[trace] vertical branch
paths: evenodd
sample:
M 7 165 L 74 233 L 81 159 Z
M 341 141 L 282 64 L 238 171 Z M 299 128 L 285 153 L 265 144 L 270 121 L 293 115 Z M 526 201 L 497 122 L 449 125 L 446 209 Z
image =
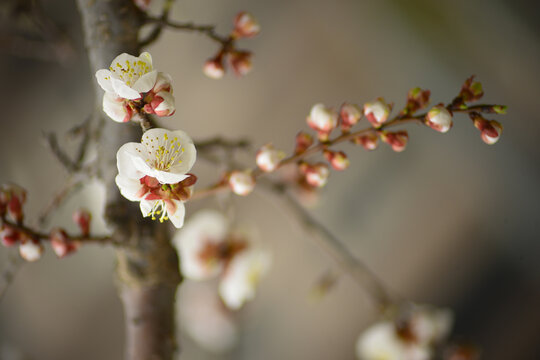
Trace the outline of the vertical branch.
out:
M 175 292 L 180 280 L 177 255 L 170 243 L 170 236 L 166 226 L 150 221 L 144 220 L 136 203 L 129 202 L 120 195 L 114 181 L 116 174 L 116 153 L 119 147 L 127 142 L 141 140 L 141 127 L 128 124 L 120 124 L 104 119 L 101 108 L 103 92 L 94 79 L 96 103 L 96 114 L 102 114 L 91 121 L 92 133 L 100 133 L 99 154 L 99 175 L 104 180 L 107 189 L 105 218 L 114 230 L 115 243 L 122 244 L 117 246 L 117 269 L 119 292 L 125 309 L 126 339 L 126 360 L 172 359 L 176 348 L 175 342 L 174 309 Z M 92 76 L 98 69 L 107 68 L 115 57 L 124 52 L 135 55 L 139 53 L 138 35 L 142 22 L 142 13 L 136 8 L 131 0 L 77 0 L 81 16 Z

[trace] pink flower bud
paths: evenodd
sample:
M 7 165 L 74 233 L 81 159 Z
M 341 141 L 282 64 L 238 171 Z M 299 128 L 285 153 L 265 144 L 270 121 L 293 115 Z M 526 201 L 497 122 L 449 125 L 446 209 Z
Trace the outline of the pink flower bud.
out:
M 246 12 L 239 12 L 236 16 L 234 20 L 234 25 L 233 36 L 237 38 L 244 37 L 248 38 L 256 36 L 260 31 L 260 26 L 257 20 L 250 13 Z
M 325 157 L 330 163 L 335 170 L 341 171 L 346 169 L 349 167 L 350 163 L 349 159 L 343 151 L 336 152 L 328 150 L 324 150 L 323 154 Z
M 19 250 L 21 257 L 27 261 L 31 262 L 39 260 L 44 250 L 43 245 L 39 241 L 34 239 L 27 238 L 23 239 L 23 243 L 20 245 Z
M 295 154 L 299 154 L 304 152 L 305 151 L 312 145 L 314 141 L 312 136 L 310 134 L 300 131 L 296 136 L 295 142 L 296 140 Z
M 353 138 L 353 142 L 358 145 L 362 145 L 366 150 L 375 150 L 378 146 L 378 135 L 372 132 L 365 135 L 360 135 Z
M 1 229 L 0 230 L 0 237 L 3 245 L 7 247 L 10 247 L 14 245 L 18 242 L 20 238 L 20 234 L 16 230 L 11 227 L 7 225 L 3 225 Z
M 244 76 L 248 74 L 252 69 L 251 52 L 245 51 L 234 51 L 230 53 L 229 58 L 230 65 L 232 69 L 236 76 Z
M 19 186 L 14 184 L 5 184 L 0 187 L 0 213 L 4 216 L 7 211 L 14 221 L 21 223 L 24 216 L 22 207 L 26 200 L 26 190 Z
M 281 160 L 285 158 L 285 154 L 281 151 L 275 149 L 271 144 L 267 144 L 259 149 L 256 156 L 256 162 L 258 166 L 262 171 L 267 172 L 271 172 L 275 170 L 278 166 L 280 164 Z
M 312 165 L 305 162 L 301 162 L 299 166 L 301 173 L 304 174 L 306 181 L 310 186 L 319 188 L 324 186 L 327 182 L 330 172 L 327 164 L 319 163 Z
M 153 88 L 151 91 L 154 93 L 158 93 L 162 91 L 171 92 L 172 94 L 172 79 L 170 75 L 163 72 L 159 72 L 156 79 L 156 83 L 155 83 Z
M 80 209 L 76 211 L 72 214 L 72 219 L 79 227 L 83 236 L 88 236 L 90 232 L 91 213 L 85 209 Z
M 340 113 L 342 121 L 341 126 L 343 131 L 347 131 L 359 121 L 362 115 L 362 111 L 356 104 L 352 104 L 344 103 L 341 108 Z
M 364 114 L 373 126 L 373 127 L 377 128 L 381 127 L 383 123 L 387 120 L 391 110 L 390 106 L 385 102 L 383 98 L 378 98 L 376 101 L 369 103 L 364 104 Z
M 442 133 L 446 133 L 453 125 L 452 118 L 452 113 L 445 108 L 442 104 L 441 104 L 432 108 L 427 114 L 425 118 L 425 122 L 427 126 L 431 127 L 433 129 Z
M 310 127 L 319 132 L 328 134 L 337 126 L 338 122 L 338 114 L 333 110 L 324 106 L 325 105 L 321 103 L 319 103 L 314 105 L 311 109 L 310 114 L 307 118 L 307 122 Z
M 224 76 L 225 72 L 225 69 L 222 60 L 221 56 L 214 58 L 208 59 L 205 63 L 203 67 L 203 73 L 210 78 L 215 79 L 220 79 Z
M 252 192 L 255 186 L 255 179 L 249 170 L 246 171 L 233 171 L 229 176 L 228 182 L 229 186 L 234 193 L 238 195 L 245 196 Z
M 381 139 L 392 147 L 393 151 L 400 152 L 404 150 L 408 141 L 408 135 L 407 131 L 402 130 L 404 131 L 392 132 L 383 131 L 381 134 Z
M 430 94 L 430 90 L 423 90 L 418 87 L 409 90 L 407 97 L 407 103 L 404 109 L 400 113 L 401 116 L 407 116 L 412 114 L 419 110 L 424 108 L 429 102 Z
M 62 229 L 53 229 L 50 234 L 50 239 L 53 250 L 58 257 L 62 258 L 76 251 L 79 247 L 79 243 L 73 242 L 75 241 L 70 240 L 66 232 Z
M 498 122 L 494 120 L 490 120 L 488 123 L 481 132 L 481 137 L 484 142 L 489 145 L 495 144 L 499 139 L 503 129 L 501 124 Z
M 129 122 L 132 118 L 134 114 L 134 111 L 130 104 L 128 100 L 122 98 L 110 93 L 105 93 L 103 99 L 103 111 L 113 120 L 117 122 Z
M 174 115 L 175 111 L 175 102 L 174 98 L 170 92 L 164 91 L 160 91 L 155 95 L 150 104 L 153 111 L 156 115 L 161 117 Z

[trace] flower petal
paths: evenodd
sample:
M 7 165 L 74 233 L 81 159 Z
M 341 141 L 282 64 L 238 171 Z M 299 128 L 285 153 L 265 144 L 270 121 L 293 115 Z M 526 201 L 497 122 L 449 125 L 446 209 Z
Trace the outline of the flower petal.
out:
M 97 71 L 95 75 L 98 83 L 102 88 L 104 90 L 108 93 L 113 93 L 115 92 L 113 88 L 111 78 L 112 80 L 112 75 L 111 71 L 105 69 L 101 69 Z
M 131 201 L 137 201 L 141 200 L 141 192 L 143 188 L 139 180 L 137 180 L 123 176 L 120 174 L 116 176 L 115 181 L 122 195 L 127 199 Z
M 136 143 L 133 142 L 124 144 L 118 151 L 117 154 L 117 165 L 120 175 L 133 179 L 138 180 L 147 174 L 139 170 L 134 162 L 134 159 L 140 159 L 145 165 L 145 160 L 147 159 L 145 149 L 143 145 Z
M 152 171 L 152 175 L 151 176 L 155 177 L 160 183 L 165 184 L 175 184 L 189 177 L 189 175 L 180 173 L 175 173 L 164 171 L 157 170 L 153 169 Z
M 148 52 L 142 52 L 138 58 L 138 59 L 145 62 L 150 68 L 151 69 L 153 68 L 152 63 L 152 58 L 150 53 Z
M 156 84 L 157 74 L 158 74 L 157 70 L 153 70 L 143 75 L 132 85 L 132 89 L 136 90 L 137 92 L 142 93 L 150 91 L 154 86 Z
M 196 149 L 191 138 L 184 132 L 180 130 L 172 131 L 173 137 L 177 137 L 184 151 L 180 158 L 182 161 L 181 163 L 173 165 L 168 171 L 178 173 L 187 173 L 191 169 L 194 164 L 196 160 Z
M 111 78 L 113 88 L 115 93 L 120 97 L 127 99 L 133 100 L 137 100 L 141 98 L 141 94 L 137 91 L 128 86 L 124 81 L 119 79 L 113 78 Z
M 113 120 L 117 122 L 125 122 L 130 120 L 131 115 L 122 98 L 117 98 L 116 94 L 105 92 L 103 99 L 103 111 Z
M 177 229 L 182 227 L 184 223 L 185 211 L 185 207 L 183 202 L 176 200 L 171 200 L 176 206 L 176 210 L 172 213 L 168 211 L 169 207 L 167 207 L 167 212 L 169 219 Z
M 152 210 L 154 207 L 154 206 L 158 200 L 144 200 L 144 199 L 140 201 L 140 207 L 143 217 L 147 217 L 147 216 L 151 215 Z

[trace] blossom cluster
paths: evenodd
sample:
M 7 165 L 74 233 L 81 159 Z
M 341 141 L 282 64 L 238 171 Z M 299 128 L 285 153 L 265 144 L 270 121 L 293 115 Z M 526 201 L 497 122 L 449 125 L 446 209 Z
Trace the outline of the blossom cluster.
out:
M 233 22 L 234 27 L 230 34 L 228 39 L 216 54 L 205 62 L 203 69 L 205 75 L 213 79 L 221 79 L 226 73 L 226 62 L 236 76 L 243 76 L 249 73 L 252 68 L 252 53 L 249 51 L 236 49 L 233 42 L 237 39 L 246 38 L 251 38 L 257 35 L 260 31 L 260 26 L 257 20 L 249 13 L 244 11 L 237 14 Z
M 453 320 L 452 313 L 446 309 L 439 309 L 424 305 L 413 305 L 402 310 L 395 319 L 381 321 L 371 326 L 362 333 L 358 339 L 356 346 L 356 352 L 359 360 L 428 360 L 433 358 L 435 349 L 449 334 Z
M 65 230 L 61 228 L 54 228 L 48 233 L 39 233 L 29 228 L 24 225 L 24 217 L 23 206 L 26 200 L 26 191 L 18 185 L 12 184 L 0 186 L 0 218 L 1 222 L 0 233 L 0 240 L 4 246 L 9 247 L 19 245 L 19 252 L 22 258 L 30 262 L 39 260 L 44 251 L 42 240 L 48 240 L 55 254 L 60 258 L 62 258 L 76 251 L 80 245 L 80 241 L 67 234 Z M 90 229 L 91 214 L 87 211 L 82 209 L 76 211 L 73 215 L 73 220 L 79 227 L 81 234 L 78 238 L 89 237 Z
M 98 70 L 95 75 L 98 82 L 105 92 L 103 99 L 103 110 L 111 119 L 117 122 L 127 122 L 148 114 L 155 114 L 159 116 L 172 116 L 175 111 L 175 103 L 171 84 L 172 80 L 168 74 L 154 70 L 151 56 L 147 51 L 137 57 L 124 53 L 117 56 L 112 62 L 109 68 Z
M 199 281 L 219 277 L 219 294 L 224 303 L 231 309 L 235 310 L 240 308 L 246 301 L 254 297 L 257 284 L 269 268 L 271 259 L 269 253 L 253 240 L 254 234 L 233 228 L 227 219 L 222 213 L 212 210 L 204 210 L 194 215 L 181 231 L 176 234 L 173 241 L 179 253 L 181 272 L 186 278 Z

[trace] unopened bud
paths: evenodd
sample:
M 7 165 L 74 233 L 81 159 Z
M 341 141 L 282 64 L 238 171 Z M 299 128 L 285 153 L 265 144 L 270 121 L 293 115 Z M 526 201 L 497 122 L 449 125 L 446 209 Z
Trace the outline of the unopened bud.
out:
M 281 151 L 275 149 L 271 144 L 267 144 L 260 148 L 256 155 L 256 162 L 258 166 L 262 171 L 267 172 L 271 172 L 275 170 L 278 166 L 280 164 L 281 160 L 285 158 L 285 153 Z
M 300 131 L 296 136 L 295 142 L 296 140 L 295 154 L 299 154 L 304 152 L 305 151 L 312 145 L 314 141 L 312 136 L 310 134 Z
M 319 188 L 324 186 L 327 183 L 330 171 L 328 165 L 323 163 L 319 163 L 312 165 L 305 162 L 302 162 L 299 166 L 300 171 L 304 174 L 306 182 L 311 186 Z
M 243 37 L 249 38 L 257 35 L 260 31 L 260 26 L 257 20 L 250 13 L 246 12 L 239 12 L 236 16 L 234 20 L 234 25 L 233 36 L 238 38 Z
M 234 51 L 230 53 L 229 60 L 232 69 L 236 76 L 244 76 L 248 74 L 252 69 L 252 60 L 251 62 L 252 53 L 247 51 Z
M 221 57 L 216 57 L 218 58 L 212 58 L 207 60 L 203 66 L 203 70 L 204 74 L 210 78 L 215 79 L 220 79 L 224 76 L 225 72 L 225 69 Z
M 26 200 L 26 190 L 19 186 L 14 184 L 5 184 L 0 187 L 0 213 L 4 216 L 6 212 L 18 223 L 22 223 L 24 215 L 22 207 Z
M 307 122 L 310 127 L 319 132 L 325 133 L 329 134 L 338 124 L 338 114 L 332 109 L 325 107 L 323 103 L 319 103 L 314 105 L 311 109 L 310 114 L 307 118 Z
M 84 209 L 80 209 L 76 211 L 75 211 L 72 216 L 72 220 L 77 224 L 83 236 L 88 236 L 90 232 L 90 226 L 91 218 L 92 218 L 91 214 L 88 210 Z
M 19 252 L 22 258 L 30 262 L 36 261 L 40 259 L 42 254 L 44 250 L 43 245 L 39 241 L 34 239 L 25 238 L 19 248 Z
M 342 151 L 336 152 L 328 150 L 324 150 L 323 154 L 328 161 L 329 161 L 331 165 L 335 170 L 342 171 L 348 168 L 350 164 L 350 162 L 348 158 L 344 152 Z
M 20 237 L 20 236 L 19 232 L 12 228 L 11 226 L 7 225 L 3 225 L 1 229 L 0 230 L 0 237 L 3 245 L 7 247 L 10 247 L 14 245 L 19 241 Z
M 251 193 L 255 186 L 255 179 L 251 173 L 248 169 L 247 171 L 233 171 L 229 176 L 228 182 L 229 186 L 234 193 L 238 195 L 245 196 Z
M 373 127 L 377 128 L 381 127 L 383 123 L 387 120 L 391 110 L 390 106 L 385 102 L 383 98 L 378 98 L 376 101 L 369 103 L 364 104 L 364 114 L 373 126 Z
M 448 110 L 442 105 L 437 105 L 430 110 L 427 114 L 425 118 L 425 122 L 427 126 L 431 127 L 433 129 L 442 133 L 446 133 L 453 125 L 452 118 L 452 113 Z
M 493 112 L 497 114 L 506 114 L 507 110 L 507 106 L 505 105 L 494 105 L 492 108 Z
M 175 112 L 175 100 L 171 93 L 167 91 L 159 91 L 153 98 L 150 104 L 153 113 L 154 113 L 158 116 L 162 117 L 167 116 L 172 116 Z
M 375 150 L 378 146 L 378 139 L 379 139 L 376 133 L 371 132 L 365 135 L 359 135 L 353 138 L 352 140 L 355 144 L 363 146 L 366 150 Z
M 498 122 L 494 120 L 490 120 L 488 123 L 481 132 L 481 137 L 484 142 L 489 145 L 495 144 L 499 139 L 503 129 L 502 125 Z
M 78 248 L 79 244 L 71 240 L 63 229 L 53 229 L 50 234 L 50 239 L 52 248 L 56 255 L 60 258 L 64 257 L 71 253 L 75 252 Z
M 103 110 L 111 119 L 117 122 L 129 122 L 132 118 L 134 114 L 134 109 L 130 106 L 129 102 L 122 98 L 120 98 L 115 95 L 111 93 L 106 92 L 103 97 L 103 103 L 102 101 Z
M 407 97 L 407 103 L 405 107 L 401 112 L 400 115 L 405 116 L 410 115 L 421 109 L 425 108 L 429 102 L 430 94 L 430 90 L 423 90 L 418 87 L 409 90 Z
M 381 134 L 381 139 L 392 147 L 393 151 L 400 152 L 404 150 L 407 144 L 408 140 L 408 135 L 407 131 L 402 130 L 404 131 L 392 132 L 383 131 Z
M 459 97 L 466 101 L 475 101 L 481 99 L 484 93 L 483 94 L 482 84 L 479 82 L 475 82 L 474 79 L 475 76 L 473 75 L 465 81 L 460 92 Z
M 341 127 L 343 131 L 347 131 L 359 121 L 362 115 L 362 110 L 355 104 L 350 104 L 346 103 L 342 105 L 340 112 L 341 118 L 342 120 Z

